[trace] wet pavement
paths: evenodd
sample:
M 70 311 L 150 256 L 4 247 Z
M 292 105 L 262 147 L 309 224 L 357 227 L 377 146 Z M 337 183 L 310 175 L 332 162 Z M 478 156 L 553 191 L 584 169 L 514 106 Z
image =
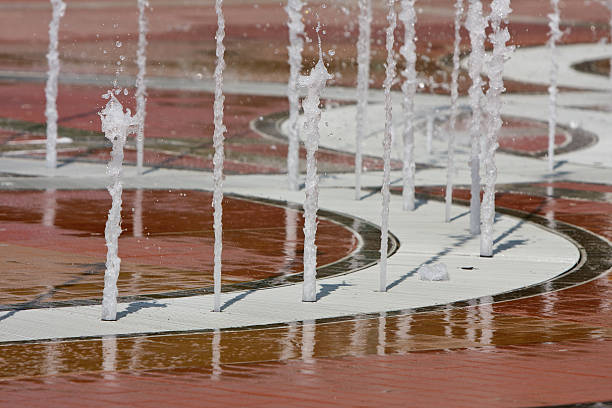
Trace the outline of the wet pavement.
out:
M 111 197 L 103 190 L 49 190 L 39 191 L 0 192 L 0 218 L 2 234 L 0 240 L 0 269 L 4 271 L 0 292 L 0 308 L 23 304 L 28 307 L 59 301 L 99 299 L 102 290 L 106 251 L 103 233 Z M 212 194 L 207 192 L 175 190 L 128 190 L 123 193 L 122 230 L 120 240 L 121 274 L 118 284 L 120 297 L 209 288 L 212 284 L 212 258 L 214 239 L 212 228 Z M 299 209 L 232 197 L 224 197 L 224 223 L 223 284 L 233 284 L 301 273 L 303 266 L 303 218 Z M 358 239 L 352 231 L 335 222 L 324 218 L 319 223 L 317 240 L 319 244 L 318 258 L 320 267 L 339 261 L 357 250 Z
M 572 272 L 543 283 L 504 294 L 424 309 L 248 329 L 0 344 L 0 407 L 59 407 L 131 406 L 218 407 L 444 406 L 461 407 L 612 406 L 612 390 L 612 279 L 609 273 L 612 256 L 612 179 L 603 177 L 599 184 L 564 179 L 562 174 L 551 181 L 500 185 L 497 197 L 498 210 L 550 228 L 574 240 L 586 255 L 586 261 Z M 0 286 L 0 311 L 0 325 L 16 309 L 98 299 L 105 250 L 102 232 L 109 199 L 105 190 L 0 191 L 0 268 L 5 278 Z M 205 290 L 210 285 L 212 220 L 209 193 L 191 190 L 141 190 L 125 190 L 119 293 L 134 299 L 126 313 L 164 306 L 149 295 Z M 7 157 L 42 157 L 44 126 L 44 86 L 40 81 L 23 82 L 9 72 L 44 71 L 49 3 L 35 0 L 0 1 L 0 74 L 0 131 L 0 155 Z M 299 208 L 229 196 L 224 203 L 225 243 L 224 277 L 226 288 L 300 272 L 303 232 Z M 211 169 L 212 95 L 206 92 L 150 89 L 145 161 L 152 168 Z M 69 9 L 60 35 L 62 70 L 112 76 L 119 53 L 134 54 L 135 9 L 121 2 L 67 1 Z M 149 74 L 158 77 L 210 77 L 214 61 L 214 12 L 197 1 L 152 1 Z M 284 83 L 287 74 L 285 14 L 275 1 L 226 0 L 228 27 L 228 79 Z M 286 98 L 245 94 L 226 96 L 228 174 L 277 174 L 285 171 L 286 146 L 283 140 L 260 133 L 252 124 L 263 119 L 272 123 L 287 110 Z M 60 145 L 59 162 L 104 162 L 109 150 L 99 132 L 98 116 L 106 86 L 61 84 L 59 97 L 60 135 L 69 139 Z M 434 87 L 424 83 L 422 92 L 448 93 L 440 84 L 448 80 L 452 9 L 447 0 L 429 0 L 419 12 L 418 70 L 423 79 L 433 74 Z M 344 1 L 339 7 L 309 6 L 310 15 L 319 14 L 326 23 L 326 47 L 335 49 L 335 85 L 353 86 L 355 75 L 355 4 Z M 563 3 L 565 43 L 596 42 L 608 36 L 608 11 L 598 3 L 569 0 Z M 547 131 L 544 121 L 510 117 L 500 141 L 502 150 L 520 156 L 541 157 L 546 149 Z M 514 16 L 509 26 L 515 43 L 525 47 L 546 43 L 548 4 L 531 0 L 513 0 Z M 321 219 L 318 238 L 320 264 L 331 264 L 355 251 L 357 235 L 337 220 Z M 384 70 L 384 9 L 376 4 L 371 85 L 380 86 Z M 328 148 L 319 154 L 321 172 L 349 172 L 353 165 L 353 155 Z M 555 141 L 560 152 L 578 150 L 597 141 L 560 125 Z M 546 93 L 546 85 L 506 81 L 508 93 Z M 608 60 L 586 61 L 578 70 L 607 76 Z M 422 200 L 439 200 L 444 192 L 439 186 L 419 189 Z M 455 191 L 456 204 L 465 204 L 469 191 L 460 188 Z M 381 160 L 370 156 L 367 167 L 380 170 Z M 136 160 L 131 143 L 125 153 L 128 164 Z M 470 86 L 463 71 L 460 82 L 462 94 Z M 311 61 L 317 50 L 308 45 L 305 61 Z M 124 74 L 134 74 L 135 66 L 129 58 Z M 591 106 L 584 111 L 607 111 L 609 107 Z M 127 45 L 119 50 L 111 46 L 118 39 Z M 330 109 L 339 105 L 335 100 L 327 100 Z M 133 108 L 132 95 L 123 101 Z
M 522 406 L 551 405 L 569 401 L 580 402 L 611 400 L 608 386 L 612 380 L 612 279 L 604 272 L 610 268 L 611 246 L 600 239 L 584 239 L 578 243 L 584 247 L 591 262 L 589 272 L 568 288 L 555 287 L 565 279 L 552 280 L 540 293 L 514 300 L 491 303 L 493 299 L 477 299 L 467 305 L 450 305 L 431 311 L 390 316 L 357 316 L 353 319 L 321 323 L 305 322 L 261 329 L 121 338 L 110 337 L 80 341 L 13 344 L 1 346 L 3 361 L 1 394 L 9 404 L 18 402 L 22 397 L 32 402 L 43 398 L 56 406 L 70 406 L 87 401 L 70 395 L 70 390 L 85 387 L 101 390 L 91 401 L 116 401 L 135 406 L 146 403 L 150 388 L 161 387 L 165 402 L 187 390 L 189 396 L 175 402 L 174 406 L 193 406 L 195 395 L 212 396 L 211 406 L 220 406 L 234 398 L 250 406 L 265 403 L 296 406 L 309 403 L 313 397 L 309 390 L 317 389 L 317 404 L 325 406 L 340 397 L 343 405 L 379 403 L 391 407 L 409 401 L 417 405 L 439 401 L 434 390 L 442 385 L 449 391 L 447 402 L 453 406 Z M 559 183 L 543 186 L 503 186 L 498 198 L 499 209 L 524 212 L 526 218 L 539 217 L 562 234 L 577 228 L 607 239 L 612 238 L 610 207 L 609 186 L 575 183 Z M 309 385 L 290 392 L 275 385 L 282 377 Z M 549 195 L 526 194 L 521 189 L 564 188 Z M 458 191 L 457 199 L 465 198 L 465 192 Z M 577 204 L 582 206 L 580 213 L 572 211 Z M 436 191 L 431 191 L 425 192 L 435 199 Z

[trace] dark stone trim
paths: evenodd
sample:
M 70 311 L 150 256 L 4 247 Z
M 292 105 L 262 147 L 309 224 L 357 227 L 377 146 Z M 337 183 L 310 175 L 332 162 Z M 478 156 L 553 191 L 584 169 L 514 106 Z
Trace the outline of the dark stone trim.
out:
M 579 403 L 562 405 L 546 406 L 535 406 L 529 408 L 612 408 L 612 401 L 607 401 L 605 402 L 595 402 Z
M 362 219 L 336 212 L 319 209 L 317 217 L 331 221 L 351 230 L 361 238 L 362 246 L 347 256 L 330 264 L 323 265 L 317 268 L 317 279 L 323 279 L 352 273 L 369 267 L 378 263 L 380 259 L 380 229 L 375 225 Z M 249 290 L 257 290 L 296 284 L 303 282 L 303 272 L 275 277 L 260 280 L 222 285 L 223 293 Z M 0 305 L 0 312 L 6 312 L 35 309 L 97 305 L 101 304 L 101 299 L 85 299 L 49 302 L 36 302 L 8 305 Z M 121 296 L 117 299 L 119 303 L 127 303 L 147 301 L 169 298 L 185 297 L 212 294 L 214 290 L 212 286 L 200 288 L 165 292 L 153 294 L 126 296 Z M 225 194 L 226 197 L 244 200 L 248 200 L 259 203 L 302 211 L 302 205 L 277 200 L 257 198 L 233 194 Z M 399 249 L 400 241 L 390 232 L 388 242 L 388 256 L 392 255 Z
M 555 226 L 549 226 L 549 222 L 545 217 L 520 211 L 496 207 L 497 212 L 513 216 L 535 224 L 553 233 L 559 234 L 574 243 L 580 251 L 580 260 L 572 269 L 544 282 L 495 295 L 449 303 L 410 309 L 355 315 L 350 315 L 314 320 L 315 324 L 331 323 L 361 319 L 370 319 L 384 316 L 388 317 L 470 307 L 486 304 L 490 304 L 511 301 L 535 296 L 552 291 L 566 289 L 586 283 L 607 273 L 612 266 L 612 260 L 608 258 L 612 249 L 612 245 L 603 238 L 591 232 L 576 226 L 555 220 Z M 109 337 L 124 338 L 130 338 L 190 334 L 213 332 L 213 329 L 143 333 L 115 335 Z M 246 326 L 222 329 L 222 333 L 288 326 L 284 323 L 279 324 Z M 41 340 L 23 341 L 1 343 L 2 345 L 53 342 L 59 339 L 45 339 Z M 110 336 L 91 336 L 87 337 L 64 338 L 60 341 L 90 340 L 97 339 Z M 427 194 L 418 194 L 418 199 L 443 201 L 445 198 Z M 465 200 L 453 199 L 455 204 L 469 206 L 469 201 Z M 304 322 L 297 322 L 299 326 Z

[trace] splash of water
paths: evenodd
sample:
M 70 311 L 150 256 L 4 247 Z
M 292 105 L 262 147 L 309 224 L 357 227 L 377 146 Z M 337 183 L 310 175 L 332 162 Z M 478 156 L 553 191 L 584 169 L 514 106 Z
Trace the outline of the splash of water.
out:
M 136 81 L 136 104 L 137 110 L 136 114 L 138 119 L 138 128 L 136 136 L 137 146 L 137 170 L 138 174 L 142 174 L 143 170 L 144 140 L 144 129 L 146 113 L 146 85 L 144 80 L 146 73 L 146 53 L 148 24 L 145 12 L 149 4 L 148 0 L 138 0 L 139 18 L 139 32 L 137 56 L 137 61 L 138 71 Z
M 559 0 L 551 0 L 551 5 L 553 9 L 552 13 L 548 15 L 549 21 L 549 37 L 548 44 L 551 54 L 551 64 L 549 92 L 549 123 L 548 168 L 551 173 L 554 169 L 554 157 L 555 139 L 557 120 L 558 70 L 559 72 L 558 53 L 556 45 L 562 37 L 563 33 L 560 29 L 560 19 Z
M 383 151 L 384 168 L 382 188 L 382 212 L 380 262 L 379 289 L 382 293 L 387 290 L 387 285 L 386 281 L 387 273 L 387 262 L 388 240 L 389 218 L 390 190 L 390 178 L 391 146 L 393 138 L 391 88 L 395 78 L 395 73 L 396 63 L 393 49 L 395 40 L 394 33 L 396 25 L 395 0 L 388 0 L 388 12 L 387 19 L 388 25 L 386 31 L 386 49 L 387 53 L 386 68 L 386 76 L 383 84 L 385 97 L 385 128 L 383 142 Z
M 117 280 L 119 275 L 121 260 L 118 256 L 118 241 L 121 231 L 122 183 L 124 148 L 128 134 L 134 131 L 133 127 L 138 122 L 132 117 L 129 108 L 124 112 L 123 106 L 115 97 L 119 90 L 115 89 L 102 96 L 109 100 L 105 107 L 99 113 L 105 137 L 112 143 L 111 159 L 107 167 L 106 173 L 111 179 L 108 189 L 112 199 L 112 204 L 105 227 L 105 235 L 107 250 L 106 269 L 104 279 L 104 285 L 102 305 L 102 320 L 116 320 L 117 308 Z
M 468 14 L 466 21 L 466 26 L 469 32 L 471 47 L 468 66 L 469 75 L 472 83 L 469 89 L 470 105 L 472 113 L 469 130 L 471 142 L 471 152 L 470 156 L 471 178 L 470 223 L 470 230 L 472 234 L 478 234 L 480 230 L 480 161 L 479 157 L 480 153 L 480 146 L 482 115 L 482 106 L 484 98 L 483 89 L 484 84 L 481 77 L 484 65 L 485 54 L 484 52 L 485 30 L 488 24 L 487 19 L 483 17 L 482 4 L 481 0 L 469 0 Z
M 403 115 L 405 120 L 405 124 L 402 135 L 404 148 L 403 157 L 403 191 L 402 193 L 404 210 L 415 210 L 415 170 L 414 147 L 414 101 L 417 89 L 416 56 L 416 46 L 415 42 L 416 38 L 415 26 L 417 17 L 415 10 L 415 0 L 402 0 L 399 18 L 403 25 L 405 30 L 404 37 L 404 42 L 400 49 L 400 55 L 405 59 L 405 67 L 400 74 L 405 78 L 401 86 L 403 97 L 402 101 Z
M 214 116 L 214 126 L 213 143 L 215 150 L 213 158 L 213 179 L 214 187 L 213 196 L 214 218 L 214 233 L 215 237 L 214 248 L 214 312 L 220 312 L 221 302 L 220 303 L 221 287 L 221 271 L 222 265 L 221 261 L 222 249 L 222 211 L 223 187 L 224 143 L 224 135 L 226 128 L 223 122 L 224 106 L 223 81 L 223 73 L 225 66 L 224 56 L 225 48 L 223 42 L 225 35 L 225 22 L 222 8 L 223 0 L 216 0 L 215 5 L 215 9 L 217 16 L 216 49 L 216 65 L 214 73 L 215 83 Z
M 464 0 L 456 0 L 455 7 L 454 34 L 453 70 L 451 76 L 451 103 L 450 126 L 448 137 L 448 152 L 447 175 L 447 182 L 445 194 L 445 221 L 450 223 L 451 214 L 453 187 L 453 177 L 455 169 L 455 137 L 458 107 L 458 81 L 460 65 L 461 22 L 464 12 Z
M 46 108 L 45 113 L 47 122 L 46 135 L 46 165 L 48 168 L 55 169 L 57 165 L 57 152 L 56 148 L 57 140 L 57 126 L 58 116 L 57 107 L 58 79 L 60 67 L 58 48 L 58 39 L 60 20 L 65 14 L 66 4 L 61 0 L 51 0 L 52 8 L 52 18 L 49 27 L 49 46 L 47 55 L 48 67 L 48 75 L 45 89 L 46 101 Z
M 493 46 L 493 50 L 489 66 L 489 88 L 486 95 L 487 128 L 483 151 L 484 181 L 485 185 L 481 211 L 481 224 L 482 230 L 480 240 L 480 256 L 491 257 L 493 253 L 493 227 L 495 211 L 495 188 L 497 176 L 497 170 L 495 162 L 495 153 L 498 147 L 498 136 L 503 124 L 501 117 L 502 102 L 501 96 L 505 89 L 503 79 L 504 64 L 514 49 L 506 44 L 511 38 L 507 27 L 502 27 L 502 22 L 506 21 L 511 11 L 510 0 L 493 0 L 491 7 L 491 22 L 492 32 L 488 37 Z
M 307 89 L 307 95 L 302 103 L 305 119 L 303 131 L 307 153 L 307 169 L 305 188 L 304 217 L 304 276 L 302 301 L 307 302 L 316 302 L 316 246 L 315 242 L 317 226 L 316 218 L 318 209 L 319 183 L 317 171 L 316 153 L 318 149 L 320 136 L 319 131 L 319 125 L 321 117 L 320 96 L 328 80 L 332 78 L 325 67 L 322 57 L 321 42 L 319 37 L 319 60 L 308 76 L 299 76 L 298 85 Z M 317 34 L 320 28 L 317 27 Z
M 370 47 L 371 31 L 372 9 L 371 0 L 359 0 L 359 36 L 357 44 L 358 58 L 357 98 L 356 133 L 355 177 L 355 200 L 361 199 L 361 178 L 363 162 L 362 157 L 362 142 L 365 136 L 369 84 L 370 62 Z
M 299 189 L 299 132 L 298 123 L 299 109 L 298 80 L 302 66 L 302 60 L 304 25 L 302 21 L 302 12 L 303 2 L 300 0 L 288 0 L 288 4 L 285 8 L 289 18 L 288 23 L 290 45 L 288 47 L 290 71 L 288 83 L 289 116 L 288 137 L 288 154 L 287 159 L 288 177 L 289 189 L 296 191 Z

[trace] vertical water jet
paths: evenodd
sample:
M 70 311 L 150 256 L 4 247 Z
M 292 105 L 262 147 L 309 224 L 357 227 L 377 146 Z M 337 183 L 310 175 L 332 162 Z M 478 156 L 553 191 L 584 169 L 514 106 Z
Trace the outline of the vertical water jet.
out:
M 146 51 L 147 41 L 148 23 L 146 15 L 146 8 L 150 6 L 148 0 L 138 0 L 139 18 L 139 31 L 137 57 L 137 61 L 138 71 L 136 81 L 136 112 L 138 123 L 138 127 L 136 135 L 137 147 L 137 173 L 142 175 L 143 169 L 144 141 L 144 131 L 146 112 L 146 85 L 144 80 L 146 73 Z
M 434 133 L 435 121 L 435 117 L 436 113 L 434 109 L 427 115 L 426 124 L 426 151 L 429 156 L 432 152 L 432 145 Z
M 319 125 L 321 117 L 320 96 L 328 80 L 332 78 L 325 67 L 322 56 L 320 37 L 319 40 L 319 60 L 308 76 L 300 76 L 298 82 L 301 87 L 307 88 L 307 95 L 304 99 L 302 104 L 304 111 L 304 126 L 303 131 L 307 153 L 307 170 L 305 186 L 304 217 L 304 256 L 303 289 L 302 301 L 307 302 L 316 302 L 316 280 L 317 248 L 315 242 L 317 226 L 316 220 L 318 208 L 319 186 L 319 179 L 317 173 L 317 166 L 316 153 L 318 149 L 320 136 L 319 131 Z M 317 26 L 317 35 L 320 30 Z
M 454 33 L 453 64 L 453 70 L 451 76 L 451 108 L 448 141 L 447 181 L 445 195 L 445 221 L 450 223 L 453 189 L 453 178 L 455 170 L 455 137 L 458 108 L 458 83 L 460 63 L 461 27 L 461 22 L 464 12 L 464 0 L 456 0 L 455 7 Z
M 220 298 L 221 292 L 222 246 L 223 178 L 224 154 L 224 135 L 226 128 L 223 122 L 224 114 L 223 73 L 225 66 L 224 56 L 225 50 L 224 42 L 225 32 L 225 22 L 222 8 L 223 4 L 223 0 L 215 0 L 215 9 L 217 17 L 216 46 L 216 65 L 214 73 L 215 82 L 214 111 L 214 123 L 213 144 L 215 149 L 213 159 L 213 177 L 214 191 L 213 190 L 214 226 L 214 312 L 220 312 L 221 303 Z
M 288 123 L 288 153 L 287 160 L 288 182 L 290 189 L 296 191 L 299 189 L 299 130 L 298 125 L 299 107 L 298 80 L 302 66 L 302 59 L 304 27 L 301 11 L 304 3 L 300 0 L 288 0 L 288 4 L 285 8 L 289 18 L 288 23 L 290 45 L 288 47 L 290 71 L 288 83 L 289 116 Z
M 133 131 L 133 127 L 136 123 L 129 109 L 124 112 L 123 107 L 114 95 L 119 93 L 119 88 L 108 91 L 103 97 L 109 100 L 105 107 L 99 113 L 102 125 L 102 131 L 107 139 L 112 143 L 111 159 L 107 166 L 106 172 L 112 181 L 107 187 L 112 199 L 112 204 L 105 227 L 105 235 L 107 250 L 106 268 L 104 278 L 104 285 L 102 305 L 102 320 L 112 321 L 116 320 L 117 312 L 117 282 L 120 270 L 121 260 L 118 255 L 118 239 L 122 232 L 121 226 L 122 190 L 123 189 L 122 178 L 123 170 L 124 148 L 128 134 Z
M 503 124 L 501 117 L 502 102 L 501 95 L 505 91 L 503 79 L 504 64 L 511 54 L 513 47 L 507 45 L 510 35 L 507 27 L 501 27 L 511 13 L 510 0 L 492 0 L 490 21 L 492 29 L 489 39 L 493 46 L 488 72 L 489 80 L 489 88 L 486 95 L 487 128 L 483 146 L 483 155 L 484 193 L 482 202 L 481 215 L 480 255 L 484 257 L 491 257 L 493 253 L 493 228 L 495 212 L 495 188 L 497 176 L 497 168 L 495 162 L 495 153 L 498 147 L 498 136 Z
M 51 0 L 52 10 L 52 18 L 49 27 L 49 44 L 47 56 L 48 66 L 48 75 L 45 89 L 46 103 L 45 115 L 47 123 L 46 132 L 46 166 L 51 169 L 57 168 L 57 152 L 56 148 L 57 140 L 57 124 L 58 118 L 57 105 L 58 81 L 60 66 L 58 47 L 58 39 L 60 20 L 65 15 L 66 4 L 61 0 Z
M 403 157 L 403 191 L 402 193 L 404 210 L 415 210 L 415 170 L 414 147 L 414 103 L 417 87 L 416 58 L 416 46 L 415 42 L 416 38 L 415 26 L 417 17 L 415 10 L 415 0 L 402 0 L 399 18 L 404 27 L 404 42 L 400 49 L 400 55 L 405 59 L 405 67 L 401 74 L 404 78 L 403 82 L 401 86 L 403 96 L 402 103 L 403 115 L 405 122 L 402 135 L 404 148 Z
M 371 0 L 359 0 L 359 36 L 357 44 L 358 57 L 357 98 L 356 133 L 355 175 L 355 200 L 361 199 L 361 178 L 363 162 L 362 157 L 362 144 L 366 131 L 366 123 L 369 85 L 370 61 L 370 47 L 371 31 L 372 9 Z
M 382 199 L 380 260 L 379 291 L 386 292 L 387 288 L 386 277 L 387 279 L 387 263 L 388 241 L 389 217 L 390 190 L 391 154 L 391 144 L 393 139 L 392 108 L 391 88 L 394 81 L 396 64 L 394 52 L 394 44 L 395 40 L 394 33 L 396 25 L 395 0 L 388 0 L 388 12 L 387 19 L 388 25 L 386 31 L 386 49 L 387 53 L 386 66 L 386 75 L 383 86 L 385 97 L 385 127 L 383 141 L 383 153 L 384 167 L 382 187 L 381 191 L 382 195 Z
M 471 52 L 469 57 L 468 68 L 471 84 L 469 89 L 470 105 L 472 113 L 469 129 L 471 148 L 470 156 L 471 178 L 470 223 L 470 230 L 472 234 L 480 234 L 480 191 L 481 187 L 480 180 L 480 147 L 482 120 L 482 106 L 484 98 L 483 87 L 484 83 L 481 77 L 484 65 L 485 54 L 484 50 L 485 30 L 488 24 L 483 12 L 481 0 L 469 0 L 468 14 L 466 21 L 466 26 L 469 32 L 471 47 Z
M 557 120 L 557 106 L 558 84 L 558 74 L 559 68 L 557 42 L 561 39 L 563 34 L 560 29 L 560 19 L 559 0 L 550 0 L 553 12 L 548 15 L 549 21 L 549 37 L 548 44 L 551 55 L 550 82 L 548 90 L 549 94 L 548 146 L 548 171 L 554 172 L 554 158 L 555 140 Z

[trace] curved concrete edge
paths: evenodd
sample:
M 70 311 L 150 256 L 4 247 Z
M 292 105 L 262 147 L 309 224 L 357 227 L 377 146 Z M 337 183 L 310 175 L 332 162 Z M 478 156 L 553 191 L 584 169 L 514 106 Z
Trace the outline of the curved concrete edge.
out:
M 143 308 L 114 322 L 100 322 L 100 306 L 86 306 L 17 311 L 0 322 L 0 342 L 29 341 L 117 335 L 137 335 L 141 333 L 164 333 L 213 330 L 266 325 L 411 309 L 494 295 L 548 280 L 572 268 L 580 258 L 578 249 L 568 240 L 522 220 L 507 216 L 499 216 L 496 222 L 495 258 L 489 259 L 478 257 L 479 241 L 470 235 L 464 207 L 455 207 L 453 211 L 457 218 L 450 224 L 443 223 L 443 204 L 432 202 L 422 205 L 414 212 L 402 212 L 400 197 L 392 197 L 390 222 L 391 230 L 401 242 L 400 250 L 388 260 L 388 293 L 377 292 L 379 266 L 374 266 L 351 274 L 318 281 L 319 301 L 315 303 L 301 303 L 301 284 L 262 290 L 222 294 L 222 302 L 230 304 L 222 313 L 211 312 L 213 299 L 211 295 L 156 300 L 161 307 L 151 309 Z M 351 175 L 337 175 L 335 187 L 328 185 L 321 189 L 320 205 L 327 210 L 345 213 L 379 224 L 382 198 L 377 193 L 357 202 L 346 189 L 337 187 Z M 284 190 L 284 176 L 233 176 L 226 179 L 226 191 L 230 193 L 295 202 L 303 201 L 303 192 L 292 192 Z M 150 183 L 158 187 L 191 188 L 198 181 L 201 188 L 210 188 L 210 178 L 199 172 L 179 172 L 184 177 L 176 178 L 177 171 L 160 171 L 155 176 L 129 180 L 127 184 L 145 186 Z M 443 262 L 448 266 L 451 279 L 447 282 L 422 282 L 416 275 L 417 267 L 426 262 Z M 67 179 L 63 182 L 82 185 L 91 183 L 86 179 Z M 119 311 L 125 311 L 130 304 L 120 304 Z
M 596 43 L 584 43 L 586 44 L 558 45 L 558 55 L 559 71 L 558 82 L 559 86 L 586 90 L 601 91 L 610 91 L 612 84 L 609 78 L 577 71 L 572 67 L 576 64 L 586 61 L 612 57 L 612 45 Z M 535 47 L 524 47 L 515 51 L 509 61 L 507 61 L 504 70 L 504 78 L 521 82 L 544 85 L 548 85 L 550 81 L 550 64 L 541 63 L 550 58 L 550 51 L 547 46 L 539 46 Z

